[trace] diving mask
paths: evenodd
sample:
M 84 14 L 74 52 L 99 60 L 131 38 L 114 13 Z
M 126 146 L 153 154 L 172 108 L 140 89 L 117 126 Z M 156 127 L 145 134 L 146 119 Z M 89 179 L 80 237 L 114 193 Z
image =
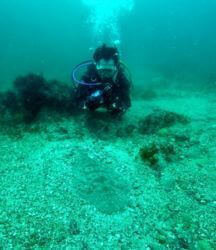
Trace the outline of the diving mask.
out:
M 102 78 L 106 78 L 113 77 L 116 72 L 117 72 L 117 68 L 113 60 L 112 59 L 108 60 L 101 59 L 97 64 L 96 62 L 96 68 L 99 74 Z

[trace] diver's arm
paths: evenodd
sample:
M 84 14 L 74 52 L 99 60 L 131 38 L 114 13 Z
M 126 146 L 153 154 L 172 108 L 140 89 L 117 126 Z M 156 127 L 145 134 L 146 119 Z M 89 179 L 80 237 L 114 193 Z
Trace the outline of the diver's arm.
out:
M 77 106 L 82 109 L 88 109 L 92 106 L 91 103 L 92 100 L 91 95 L 93 91 L 90 86 L 84 85 L 78 85 L 76 92 L 76 96 Z M 87 70 L 81 78 L 83 82 L 90 83 L 92 82 L 92 74 L 94 74 L 94 68 L 91 64 L 87 69 Z
M 76 95 L 75 100 L 76 98 L 76 104 L 80 109 L 84 109 L 85 108 L 85 104 L 87 96 L 88 96 L 87 94 L 87 90 L 85 86 L 81 85 L 79 85 L 76 90 Z
M 102 105 L 104 101 L 103 96 L 103 91 L 98 89 L 92 88 L 94 89 L 90 89 L 90 87 L 86 86 L 79 86 L 79 88 L 77 91 L 77 96 L 76 101 L 77 99 L 77 106 L 82 109 L 94 110 Z

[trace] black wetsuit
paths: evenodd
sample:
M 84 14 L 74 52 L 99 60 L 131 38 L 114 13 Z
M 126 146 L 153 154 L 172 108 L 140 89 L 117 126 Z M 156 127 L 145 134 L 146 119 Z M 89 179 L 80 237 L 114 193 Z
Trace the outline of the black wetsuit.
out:
M 92 64 L 89 66 L 87 71 L 82 78 L 83 81 L 87 83 L 96 83 L 100 82 L 103 84 L 89 86 L 83 85 L 79 85 L 76 90 L 76 101 L 77 105 L 81 108 L 85 108 L 92 111 L 100 107 L 106 108 L 110 113 L 115 114 L 123 113 L 131 106 L 130 93 L 131 83 L 124 74 L 124 69 L 120 66 L 118 69 L 118 73 L 115 79 L 115 83 L 112 78 L 102 80 L 99 75 L 96 69 L 96 66 Z

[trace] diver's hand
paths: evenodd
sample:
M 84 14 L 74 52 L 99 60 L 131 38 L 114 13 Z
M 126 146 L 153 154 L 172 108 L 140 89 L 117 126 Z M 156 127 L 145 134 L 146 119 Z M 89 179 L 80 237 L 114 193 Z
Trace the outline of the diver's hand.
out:
M 103 91 L 106 95 L 109 94 L 107 95 L 111 94 L 112 88 L 112 84 L 110 83 L 105 83 L 105 87 L 104 87 Z

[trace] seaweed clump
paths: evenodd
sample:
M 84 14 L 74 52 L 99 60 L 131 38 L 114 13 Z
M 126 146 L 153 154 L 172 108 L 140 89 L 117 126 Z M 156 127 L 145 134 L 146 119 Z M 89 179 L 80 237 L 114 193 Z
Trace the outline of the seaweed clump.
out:
M 140 148 L 139 153 L 141 158 L 143 162 L 147 163 L 152 169 L 156 170 L 160 169 L 160 163 L 162 159 L 166 161 L 167 162 L 171 162 L 176 154 L 177 151 L 175 147 L 172 143 L 168 142 L 164 143 L 159 143 L 153 142 L 150 144 Z
M 152 166 L 156 165 L 157 164 L 159 159 L 158 158 L 159 148 L 154 144 L 150 144 L 152 145 L 146 146 L 141 148 L 139 152 L 142 160 L 145 162 L 146 162 Z
M 139 130 L 141 134 L 152 134 L 157 132 L 161 129 L 170 127 L 176 124 L 177 123 L 183 124 L 187 124 L 189 121 L 190 120 L 183 115 L 177 114 L 178 113 L 162 110 L 158 110 L 151 114 L 150 114 L 144 118 L 145 119 L 139 121 Z
M 66 113 L 70 114 L 74 112 L 75 108 L 75 104 L 74 91 L 73 87 L 67 86 L 67 85 L 55 80 L 51 81 L 48 81 L 42 76 L 34 74 L 27 74 L 29 75 L 18 77 L 16 78 L 13 85 L 14 89 L 5 93 L 0 95 L 0 108 L 1 112 L 9 112 L 13 116 L 19 113 L 21 117 L 23 117 L 24 121 L 28 123 L 33 121 L 37 118 L 39 113 L 44 109 L 50 110 L 61 113 Z
M 29 74 L 29 75 L 23 77 L 19 77 L 15 79 L 14 84 L 14 86 L 19 104 L 20 108 L 24 111 L 24 115 L 25 121 L 29 122 L 35 119 L 35 118 L 44 106 L 46 105 L 47 101 L 47 97 L 46 93 L 48 90 L 48 86 L 46 80 L 41 76 L 33 74 Z
M 48 82 L 48 91 L 46 92 L 47 102 L 47 107 L 52 110 L 62 113 L 67 113 L 71 114 L 75 112 L 75 93 L 73 88 L 72 87 L 60 82 L 56 80 L 52 80 Z

